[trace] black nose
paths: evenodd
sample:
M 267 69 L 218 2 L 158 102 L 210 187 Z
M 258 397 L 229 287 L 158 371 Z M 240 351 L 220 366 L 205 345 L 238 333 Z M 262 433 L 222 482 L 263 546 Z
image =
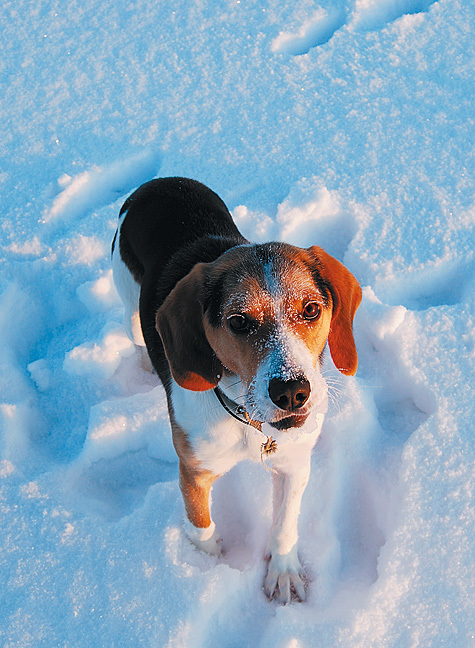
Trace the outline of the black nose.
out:
M 289 380 L 283 380 L 278 378 L 274 378 L 270 381 L 268 390 L 270 398 L 275 405 L 281 409 L 287 411 L 294 411 L 302 407 L 307 401 L 311 391 L 309 382 L 304 378 Z

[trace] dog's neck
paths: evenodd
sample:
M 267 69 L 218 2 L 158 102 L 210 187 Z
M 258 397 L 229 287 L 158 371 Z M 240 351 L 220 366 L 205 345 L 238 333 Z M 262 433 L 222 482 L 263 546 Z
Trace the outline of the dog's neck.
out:
M 231 399 L 217 386 L 214 390 L 214 392 L 219 402 L 229 415 L 241 422 L 254 428 L 266 438 L 266 440 L 262 442 L 260 454 L 261 462 L 268 471 L 275 472 L 275 470 L 267 466 L 264 460 L 267 456 L 271 455 L 277 451 L 277 444 L 273 437 L 265 435 L 262 431 L 262 422 L 252 419 L 244 407 L 240 405 Z
M 251 426 L 262 432 L 262 422 L 254 419 L 249 415 L 244 406 L 240 405 L 226 395 L 218 385 L 214 390 L 215 393 L 219 402 L 226 411 L 232 416 L 241 422 Z

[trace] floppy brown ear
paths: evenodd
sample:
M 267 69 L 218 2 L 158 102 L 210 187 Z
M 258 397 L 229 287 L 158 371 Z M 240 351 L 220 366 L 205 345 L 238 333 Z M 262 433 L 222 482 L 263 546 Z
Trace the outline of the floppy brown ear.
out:
M 193 391 L 203 391 L 216 387 L 222 373 L 223 368 L 208 342 L 204 331 L 203 318 L 204 286 L 206 264 L 202 263 L 196 265 L 190 273 L 180 280 L 156 313 L 156 328 L 161 338 L 173 378 L 180 386 Z
M 333 361 L 338 370 L 346 375 L 355 375 L 357 367 L 357 353 L 353 335 L 353 321 L 355 313 L 361 301 L 362 293 L 359 283 L 345 266 L 318 246 L 313 246 L 308 250 L 316 257 L 318 273 L 329 286 L 333 302 L 333 310 L 328 343 Z

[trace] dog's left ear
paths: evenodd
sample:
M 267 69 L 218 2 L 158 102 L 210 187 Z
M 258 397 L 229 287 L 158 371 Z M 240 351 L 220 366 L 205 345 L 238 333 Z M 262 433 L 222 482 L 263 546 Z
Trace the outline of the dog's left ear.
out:
M 216 387 L 222 374 L 223 368 L 206 338 L 203 322 L 204 313 L 203 308 L 207 263 L 198 263 L 191 272 L 178 282 L 156 313 L 156 328 L 161 338 L 173 378 L 180 386 L 193 391 L 203 391 Z
M 308 251 L 317 259 L 317 271 L 328 286 L 332 297 L 333 305 L 333 310 L 328 343 L 333 361 L 338 370 L 346 375 L 355 375 L 357 367 L 357 353 L 353 335 L 353 320 L 356 311 L 361 302 L 362 292 L 359 283 L 345 266 L 318 246 L 311 246 Z

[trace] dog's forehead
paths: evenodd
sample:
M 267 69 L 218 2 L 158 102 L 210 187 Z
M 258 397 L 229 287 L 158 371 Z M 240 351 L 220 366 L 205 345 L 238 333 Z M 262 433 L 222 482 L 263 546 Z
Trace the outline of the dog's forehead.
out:
M 242 246 L 226 252 L 216 265 L 216 270 L 220 277 L 221 291 L 221 307 L 227 306 L 241 310 L 264 309 L 279 300 L 301 300 L 307 298 L 320 298 L 324 303 L 326 299 L 325 292 L 315 283 L 315 275 L 312 269 L 312 260 L 308 251 L 281 243 L 271 243 L 267 244 Z

